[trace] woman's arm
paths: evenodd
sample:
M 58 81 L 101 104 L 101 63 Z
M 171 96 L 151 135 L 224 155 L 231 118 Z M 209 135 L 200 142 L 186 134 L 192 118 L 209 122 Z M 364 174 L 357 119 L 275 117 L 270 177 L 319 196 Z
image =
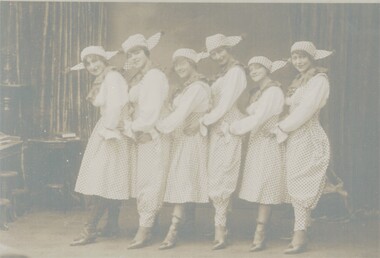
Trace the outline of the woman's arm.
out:
M 308 82 L 313 84 L 309 89 L 299 105 L 283 120 L 278 124 L 280 130 L 286 133 L 296 130 L 309 120 L 314 114 L 324 106 L 329 95 L 329 83 L 326 75 L 320 74 L 311 79 L 312 81 Z
M 187 90 L 186 90 L 184 94 L 181 98 L 181 102 L 177 108 L 163 120 L 158 123 L 156 127 L 160 132 L 165 133 L 169 133 L 173 131 L 184 122 L 187 117 L 192 113 L 195 108 L 207 98 L 207 94 L 203 88 L 201 84 L 197 83 Z
M 225 80 L 226 86 L 223 87 L 222 95 L 220 100 L 216 106 L 207 114 L 203 117 L 202 121 L 204 125 L 208 126 L 216 122 L 226 114 L 229 110 L 235 103 L 243 91 L 246 87 L 247 83 L 246 76 L 244 71 L 240 66 L 235 66 L 228 71 L 225 76 L 226 76 Z
M 149 133 L 154 127 L 160 116 L 162 107 L 163 107 L 168 93 L 168 88 L 169 88 L 167 79 L 164 73 L 156 69 L 153 69 L 147 73 L 143 79 L 144 81 L 140 90 L 138 101 L 138 105 L 139 113 L 137 118 L 132 123 L 131 127 L 133 132 L 140 132 Z
M 118 73 L 114 71 L 110 71 L 105 78 L 106 93 L 106 97 L 105 110 L 103 117 L 105 122 L 105 127 L 109 129 L 114 129 L 118 126 L 120 119 L 121 111 L 124 106 L 128 100 L 128 87 L 126 82 L 124 78 Z
M 258 104 L 253 115 L 251 115 L 238 121 L 233 122 L 230 128 L 230 132 L 235 135 L 242 135 L 249 132 L 254 133 L 266 122 L 273 116 L 281 113 L 283 109 L 284 101 L 284 96 L 282 90 L 278 87 L 271 87 L 265 91 L 258 101 Z
M 120 138 L 118 132 L 116 132 L 116 129 L 120 123 L 122 110 L 124 106 L 128 100 L 128 88 L 127 84 L 125 80 L 118 72 L 114 71 L 110 71 L 106 76 L 104 81 L 105 87 L 105 104 L 104 111 L 102 116 L 104 123 L 105 130 L 99 132 L 103 137 L 107 139 L 112 138 Z

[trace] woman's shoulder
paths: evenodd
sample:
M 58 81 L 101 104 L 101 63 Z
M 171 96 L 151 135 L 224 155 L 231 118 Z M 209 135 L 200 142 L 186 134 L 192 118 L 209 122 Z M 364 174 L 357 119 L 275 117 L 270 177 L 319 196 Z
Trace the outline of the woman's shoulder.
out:
M 211 90 L 209 84 L 206 82 L 202 80 L 197 80 L 193 82 L 188 86 L 187 85 L 188 90 L 195 91 L 204 91 L 209 92 Z
M 280 84 L 271 84 L 273 85 L 269 85 L 265 92 L 266 92 L 274 94 L 284 94 Z
M 316 67 L 312 69 L 311 68 L 310 75 L 310 80 L 313 79 L 317 78 L 321 78 L 328 79 L 328 70 L 326 68 L 322 67 Z
M 146 72 L 145 76 L 151 77 L 149 76 L 158 77 L 162 77 L 166 78 L 166 74 L 160 69 L 156 67 L 155 67 L 151 69 Z
M 326 72 L 319 72 L 314 75 L 314 76 L 310 78 L 309 83 L 310 84 L 311 84 L 328 83 L 329 81 L 328 76 Z
M 111 67 L 105 76 L 105 80 L 107 81 L 118 80 L 122 80 L 126 81 L 125 80 L 123 76 L 116 68 L 112 67 Z
M 237 63 L 231 67 L 228 72 L 229 73 L 234 73 L 234 74 L 236 73 L 241 74 L 245 76 L 246 74 L 244 65 L 240 64 L 241 63 Z
M 260 97 L 277 97 L 275 98 L 279 97 L 283 98 L 284 97 L 284 93 L 279 82 L 270 82 L 268 86 L 263 91 Z

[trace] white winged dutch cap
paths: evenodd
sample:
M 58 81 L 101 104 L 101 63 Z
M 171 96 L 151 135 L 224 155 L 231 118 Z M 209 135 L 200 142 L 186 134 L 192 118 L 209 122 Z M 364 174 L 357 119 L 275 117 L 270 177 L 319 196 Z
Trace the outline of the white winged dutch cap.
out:
M 80 55 L 81 59 L 82 62 L 70 68 L 71 71 L 80 70 L 85 68 L 83 61 L 84 61 L 85 57 L 91 54 L 97 55 L 103 57 L 107 60 L 111 59 L 112 57 L 118 53 L 118 51 L 105 51 L 103 47 L 101 46 L 88 46 L 82 50 Z
M 228 37 L 222 34 L 216 34 L 206 38 L 206 44 L 207 52 L 211 53 L 210 52 L 220 47 L 224 46 L 231 47 L 237 45 L 242 39 L 242 37 L 240 36 L 230 36 Z
M 259 64 L 263 66 L 267 69 L 268 69 L 270 73 L 272 73 L 284 67 L 287 63 L 286 61 L 280 61 L 282 60 L 272 62 L 271 60 L 264 56 L 254 56 L 249 60 L 248 65 L 249 66 L 252 64 Z
M 184 57 L 189 59 L 197 63 L 202 59 L 207 57 L 210 55 L 206 52 L 203 52 L 197 53 L 195 50 L 187 48 L 182 48 L 177 50 L 173 53 L 172 59 L 174 62 L 176 58 L 180 57 Z
M 322 50 L 318 50 L 312 42 L 308 41 L 300 41 L 294 43 L 291 48 L 291 53 L 298 50 L 307 52 L 309 54 L 316 60 L 325 58 L 326 57 L 327 57 L 333 53 L 333 51 Z
M 162 35 L 162 31 L 153 35 L 147 39 L 141 34 L 136 34 L 129 37 L 122 43 L 122 48 L 125 53 L 126 53 L 131 49 L 134 47 L 139 46 L 145 47 L 149 50 L 153 49 L 158 43 Z

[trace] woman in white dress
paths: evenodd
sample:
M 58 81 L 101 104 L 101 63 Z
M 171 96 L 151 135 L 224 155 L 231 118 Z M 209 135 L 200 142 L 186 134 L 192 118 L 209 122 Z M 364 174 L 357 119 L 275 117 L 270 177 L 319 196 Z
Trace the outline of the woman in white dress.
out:
M 321 126 L 319 120 L 319 115 L 320 111 L 325 105 L 329 95 L 329 82 L 325 69 L 316 66 L 315 61 L 329 56 L 332 52 L 324 50 L 317 50 L 312 42 L 305 41 L 301 41 L 293 44 L 291 48 L 291 61 L 293 65 L 299 72 L 289 88 L 286 98 L 286 103 L 289 107 L 289 114 L 281 121 L 277 125 L 272 131 L 276 134 L 277 140 L 280 143 L 286 141 L 286 163 L 287 185 L 295 215 L 294 234 L 291 243 L 285 251 L 286 254 L 292 254 L 302 252 L 306 249 L 307 241 L 307 230 L 310 225 L 310 216 L 311 210 L 315 208 L 322 193 L 326 179 L 326 170 L 329 163 L 330 155 L 330 149 L 328 137 Z
M 162 33 L 158 33 L 147 39 L 142 34 L 137 34 L 129 37 L 122 45 L 123 50 L 127 58 L 127 63 L 129 67 L 138 71 L 137 77 L 139 78 L 135 84 L 130 88 L 129 97 L 134 109 L 133 122 L 125 125 L 125 133 L 134 137 L 137 141 L 135 167 L 134 174 L 132 179 L 133 185 L 133 195 L 137 200 L 137 208 L 139 215 L 139 228 L 133 240 L 130 244 L 128 248 L 140 248 L 147 244 L 151 237 L 151 230 L 157 214 L 162 206 L 165 190 L 168 168 L 168 163 L 170 142 L 168 137 L 159 133 L 155 129 L 157 122 L 165 116 L 165 106 L 169 88 L 167 77 L 161 70 L 153 67 L 152 62 L 149 57 L 150 51 L 158 42 Z
M 119 132 L 122 122 L 127 115 L 126 104 L 128 101 L 128 86 L 122 75 L 116 71 L 113 67 L 109 66 L 107 60 L 117 52 L 106 52 L 101 46 L 91 46 L 84 49 L 81 53 L 81 57 L 82 63 L 75 66 L 70 70 L 79 70 L 84 68 L 92 75 L 96 77 L 87 98 L 95 106 L 100 108 L 101 116 L 94 129 L 89 139 L 82 161 L 75 188 L 76 192 L 91 196 L 93 201 L 93 205 L 86 224 L 80 236 L 73 241 L 70 245 L 82 245 L 94 242 L 97 236 L 96 228 L 99 221 L 103 214 L 108 210 L 108 216 L 107 223 L 102 232 L 102 236 L 113 235 L 117 232 L 118 228 L 119 207 L 122 200 L 126 200 L 130 198 L 130 181 L 129 156 L 130 140 Z
M 256 221 L 257 223 L 254 238 L 250 250 L 252 252 L 261 250 L 265 248 L 266 240 L 266 227 L 269 222 L 271 213 L 272 205 L 284 203 L 286 199 L 286 186 L 283 156 L 284 150 L 283 145 L 279 145 L 275 138 L 271 137 L 270 130 L 278 121 L 284 105 L 284 95 L 279 83 L 271 79 L 270 74 L 286 65 L 285 61 L 272 61 L 263 56 L 255 56 L 249 60 L 248 65 L 251 79 L 259 85 L 259 90 L 251 97 L 250 104 L 246 110 L 248 116 L 238 121 L 235 121 L 230 127 L 230 132 L 234 135 L 243 135 L 250 132 L 248 148 L 239 196 L 242 199 L 260 204 Z
M 246 87 L 247 83 L 244 69 L 232 55 L 228 49 L 234 46 L 241 41 L 241 37 L 237 36 L 233 36 L 227 37 L 221 34 L 217 34 L 206 38 L 206 46 L 212 60 L 218 64 L 221 70 L 219 77 L 211 86 L 213 101 L 213 106 L 210 112 L 206 114 L 200 119 L 201 125 L 211 128 L 210 136 L 208 165 L 209 175 L 209 180 L 208 189 L 209 195 L 215 209 L 215 238 L 213 250 L 224 248 L 227 243 L 227 230 L 226 226 L 228 209 L 231 195 L 235 191 L 239 174 L 241 155 L 241 146 L 242 142 L 241 137 L 229 134 L 229 127 L 232 122 L 239 119 L 243 116 L 239 110 L 237 104 L 237 100 Z
M 173 110 L 166 118 L 158 123 L 155 127 L 162 133 L 167 134 L 171 134 L 173 140 L 172 145 L 170 166 L 165 196 L 164 201 L 175 204 L 173 212 L 171 225 L 165 239 L 158 249 L 167 249 L 173 247 L 177 241 L 179 228 L 183 223 L 186 217 L 185 208 L 187 203 L 207 203 L 209 199 L 207 189 L 207 160 L 208 140 L 206 136 L 208 130 L 189 134 L 184 130 L 186 125 L 196 122 L 209 110 L 211 90 L 204 77 L 197 72 L 197 63 L 203 58 L 207 57 L 208 53 L 197 53 L 193 50 L 188 48 L 175 51 L 172 57 L 176 74 L 179 76 L 183 83 L 179 93 L 174 99 L 172 104 Z

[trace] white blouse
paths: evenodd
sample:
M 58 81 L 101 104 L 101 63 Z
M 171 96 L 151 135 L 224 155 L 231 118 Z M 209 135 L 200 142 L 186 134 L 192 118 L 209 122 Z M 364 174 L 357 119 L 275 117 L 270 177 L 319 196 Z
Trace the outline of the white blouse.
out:
M 135 110 L 136 114 L 135 119 L 131 124 L 131 128 L 133 132 L 138 132 L 151 133 L 160 117 L 168 95 L 169 87 L 168 81 L 166 76 L 163 72 L 155 68 L 150 70 L 145 74 L 143 78 L 138 84 L 131 88 L 130 93 L 130 99 L 137 107 Z
M 111 138 L 120 138 L 120 133 L 116 130 L 122 120 L 122 110 L 125 105 L 128 101 L 128 87 L 127 83 L 124 78 L 121 74 L 115 71 L 109 71 L 105 77 L 102 83 L 98 93 L 92 103 L 95 106 L 100 107 L 101 116 L 103 121 L 104 128 L 98 132 L 106 139 Z
M 296 130 L 309 120 L 313 115 L 325 105 L 329 95 L 329 82 L 325 74 L 320 73 L 315 76 L 309 80 L 305 86 L 301 86 L 291 97 L 286 99 L 286 104 L 291 106 L 291 111 L 289 115 L 283 120 L 278 124 L 281 130 L 287 133 Z M 305 92 L 300 90 L 303 87 L 308 87 Z M 302 93 L 302 97 L 298 96 Z
M 215 123 L 225 115 L 233 106 L 236 102 L 239 97 L 246 87 L 247 83 L 245 72 L 240 66 L 234 66 L 223 76 L 217 79 L 211 86 L 213 98 L 219 100 L 214 106 L 212 110 L 201 119 L 203 124 L 207 126 Z
M 230 127 L 230 132 L 235 135 L 242 135 L 246 133 L 250 132 L 254 134 L 260 127 L 272 117 L 281 113 L 283 109 L 284 103 L 284 95 L 282 91 L 279 87 L 270 87 L 265 90 L 260 98 L 256 101 L 251 104 L 247 109 L 248 116 L 240 120 L 233 122 Z
M 193 112 L 204 112 L 208 111 L 210 103 L 209 101 L 210 97 L 211 91 L 209 87 L 206 83 L 200 81 L 196 81 L 189 85 L 183 92 L 176 96 L 173 102 L 174 111 L 156 125 L 156 127 L 160 132 L 165 133 L 169 133 L 173 131 L 177 128 L 184 123 L 185 119 Z

